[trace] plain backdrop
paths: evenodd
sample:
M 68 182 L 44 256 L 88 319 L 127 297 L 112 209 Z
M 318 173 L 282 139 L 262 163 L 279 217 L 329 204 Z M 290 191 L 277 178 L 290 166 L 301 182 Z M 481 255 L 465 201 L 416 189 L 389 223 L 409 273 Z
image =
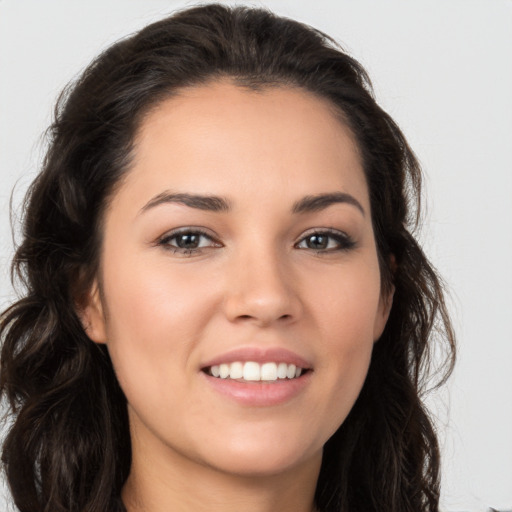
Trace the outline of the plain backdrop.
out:
M 500 0 L 357 0 L 268 0 L 251 3 L 310 24 L 333 36 L 369 70 L 379 102 L 400 125 L 422 163 L 426 176 L 426 213 L 421 236 L 425 248 L 449 286 L 451 294 L 450 306 L 459 342 L 459 357 L 456 370 L 447 388 L 428 399 L 437 422 L 443 449 L 443 511 L 482 511 L 491 506 L 500 510 L 512 510 L 512 49 L 512 1 Z M 60 90 L 105 46 L 176 9 L 198 3 L 167 0 L 0 0 L 0 305 L 4 307 L 12 296 L 7 266 L 13 251 L 8 204 L 12 189 L 14 211 L 19 213 L 20 200 L 38 168 L 44 149 L 43 133 L 51 119 L 52 107 Z

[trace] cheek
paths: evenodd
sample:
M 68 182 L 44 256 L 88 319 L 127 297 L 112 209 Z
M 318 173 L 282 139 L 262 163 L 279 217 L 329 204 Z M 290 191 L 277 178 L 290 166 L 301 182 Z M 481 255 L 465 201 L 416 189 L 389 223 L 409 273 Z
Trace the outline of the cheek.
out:
M 105 301 L 108 305 L 107 318 L 107 345 L 119 380 L 123 388 L 132 384 L 134 388 L 146 382 L 152 383 L 157 387 L 157 381 L 162 375 L 175 380 L 186 374 L 183 370 L 192 364 L 190 357 L 194 347 L 199 341 L 201 326 L 209 317 L 212 309 L 211 288 L 205 288 L 204 283 L 198 276 L 184 272 L 171 272 L 165 261 L 153 264 L 113 257 L 109 259 L 117 264 L 105 269 L 104 274 L 108 279 L 104 281 Z
M 332 389 L 335 393 L 341 389 L 346 391 L 350 389 L 350 394 L 358 392 L 363 383 L 366 376 L 374 343 L 373 336 L 373 327 L 375 304 L 366 297 L 362 297 L 352 294 L 348 301 L 344 302 L 337 307 L 336 303 L 331 304 L 332 309 L 330 313 L 326 330 L 329 330 L 324 337 L 324 350 L 331 356 L 322 360 L 330 374 L 333 381 Z
M 342 351 L 349 353 L 353 350 L 357 352 L 362 345 L 373 344 L 373 335 L 375 325 L 379 320 L 380 286 L 380 274 L 376 258 L 367 262 L 338 269 L 334 268 L 322 276 L 316 274 L 314 282 L 308 287 L 315 292 L 310 295 L 309 306 L 315 311 L 314 317 L 318 319 L 325 336 L 332 344 L 332 348 L 337 347 Z
M 109 307 L 109 317 L 112 321 L 111 327 L 119 328 L 127 335 L 142 339 L 148 338 L 149 334 L 160 331 L 168 336 L 178 337 L 183 332 L 195 324 L 190 320 L 193 315 L 196 321 L 201 317 L 200 311 L 206 306 L 211 287 L 205 285 L 203 277 L 199 272 L 187 272 L 187 269 L 175 268 L 164 258 L 118 258 L 114 256 L 109 259 L 117 263 L 103 273 L 109 277 L 104 286 L 107 291 L 106 302 Z
M 316 312 L 315 316 L 319 322 L 318 329 L 321 333 L 322 351 L 326 356 L 318 358 L 316 370 L 324 376 L 325 389 L 328 399 L 324 402 L 318 402 L 318 416 L 330 417 L 330 427 L 332 434 L 345 419 L 354 404 L 366 378 L 374 344 L 374 326 L 378 316 L 380 289 L 380 275 L 373 265 L 359 269 L 353 268 L 350 273 L 334 275 L 324 281 L 324 293 L 316 293 L 312 300 Z

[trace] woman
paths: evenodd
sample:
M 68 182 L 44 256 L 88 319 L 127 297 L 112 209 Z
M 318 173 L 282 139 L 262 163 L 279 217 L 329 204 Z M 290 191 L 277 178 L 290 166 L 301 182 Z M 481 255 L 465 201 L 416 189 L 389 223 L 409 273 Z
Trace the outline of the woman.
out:
M 27 195 L 24 239 L 15 256 L 15 268 L 26 284 L 27 294 L 2 315 L 2 394 L 11 404 L 14 421 L 3 447 L 3 460 L 15 503 L 20 511 L 191 510 L 437 511 L 439 495 L 439 454 L 434 430 L 420 399 L 429 366 L 435 329 L 449 354 L 441 382 L 452 367 L 454 342 L 439 280 L 408 228 L 415 221 L 420 191 L 420 169 L 399 128 L 374 101 L 366 72 L 321 32 L 261 10 L 210 5 L 187 10 L 152 25 L 105 51 L 60 99 L 45 165 Z

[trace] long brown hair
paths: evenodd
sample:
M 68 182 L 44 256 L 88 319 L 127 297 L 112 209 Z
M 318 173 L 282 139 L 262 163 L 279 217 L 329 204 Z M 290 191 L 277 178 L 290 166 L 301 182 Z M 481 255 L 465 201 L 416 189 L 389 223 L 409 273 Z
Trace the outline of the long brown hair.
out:
M 384 289 L 395 286 L 394 304 L 385 331 L 375 346 L 367 379 L 352 412 L 326 444 L 314 501 L 321 512 L 432 512 L 439 509 L 439 452 L 435 432 L 421 399 L 427 381 L 434 374 L 440 384 L 452 369 L 455 345 L 439 278 L 412 234 L 418 221 L 421 175 L 418 163 L 397 125 L 376 103 L 366 71 L 330 38 L 310 27 L 263 10 L 212 4 L 185 10 L 149 26 L 105 51 L 60 95 L 50 133 L 50 145 L 42 169 L 26 195 L 23 238 L 14 258 L 13 272 L 25 287 L 24 295 L 2 314 L 0 329 L 2 339 L 0 393 L 10 407 L 11 422 L 1 456 L 14 501 L 21 512 L 124 511 L 120 493 L 129 472 L 131 459 L 126 400 L 117 382 L 106 348 L 91 342 L 81 326 L 75 306 L 97 272 L 103 212 L 129 165 L 135 132 L 145 114 L 181 88 L 227 77 L 242 86 L 255 88 L 288 85 L 301 88 L 330 101 L 357 140 L 370 193 L 371 210 Z M 431 351 L 442 348 L 447 357 L 434 368 Z

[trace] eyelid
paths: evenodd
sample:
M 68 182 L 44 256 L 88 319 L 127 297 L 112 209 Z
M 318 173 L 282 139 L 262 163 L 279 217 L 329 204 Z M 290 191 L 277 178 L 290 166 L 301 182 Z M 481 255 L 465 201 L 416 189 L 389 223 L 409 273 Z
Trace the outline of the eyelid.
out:
M 299 239 L 294 246 L 299 249 L 314 251 L 321 254 L 345 251 L 352 249 L 356 244 L 355 240 L 347 233 L 341 230 L 333 228 L 312 228 L 301 234 Z M 339 247 L 327 249 L 302 248 L 298 246 L 309 237 L 314 236 L 315 235 L 323 235 L 337 240 Z
M 200 253 L 203 250 L 213 247 L 222 247 L 222 243 L 218 239 L 218 237 L 209 230 L 205 228 L 197 226 L 184 226 L 178 228 L 172 229 L 166 232 L 157 238 L 154 245 L 163 247 L 165 249 L 174 252 L 188 255 Z M 187 234 L 194 234 L 209 239 L 212 243 L 206 247 L 200 247 L 188 249 L 186 248 L 182 248 L 170 244 L 169 241 L 178 236 Z
M 198 226 L 183 226 L 178 228 L 172 229 L 166 232 L 155 240 L 154 245 L 161 247 L 176 254 L 187 255 L 199 254 L 204 250 L 215 248 L 223 247 L 217 236 L 208 229 Z M 356 244 L 352 237 L 342 230 L 328 227 L 318 227 L 309 229 L 301 234 L 299 239 L 294 245 L 296 249 L 313 251 L 319 254 L 335 253 L 349 250 L 353 248 Z M 169 243 L 173 238 L 187 234 L 196 235 L 207 238 L 211 242 L 207 246 L 187 248 L 176 245 L 172 245 Z M 300 247 L 301 244 L 314 235 L 327 237 L 335 240 L 337 247 L 325 248 Z

